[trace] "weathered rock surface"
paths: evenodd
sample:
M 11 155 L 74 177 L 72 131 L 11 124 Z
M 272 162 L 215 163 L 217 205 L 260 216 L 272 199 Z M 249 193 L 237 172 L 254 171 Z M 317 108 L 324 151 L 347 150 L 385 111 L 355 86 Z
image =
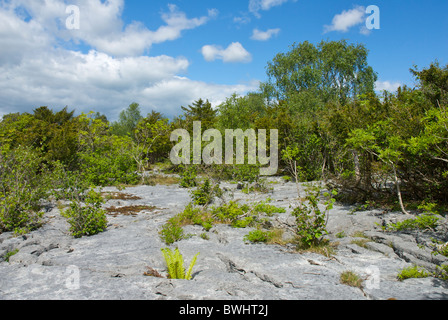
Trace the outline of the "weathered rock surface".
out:
M 208 232 L 209 239 L 205 240 L 198 236 L 205 231 L 199 226 L 187 226 L 185 231 L 193 236 L 176 244 L 188 264 L 195 254 L 200 252 L 192 281 L 143 276 L 150 267 L 165 276 L 166 268 L 160 249 L 167 247 L 160 239 L 159 231 L 169 218 L 183 210 L 190 200 L 188 190 L 172 186 L 140 186 L 129 188 L 122 192 L 140 197 L 140 200 L 109 200 L 106 206 L 145 205 L 156 206 L 155 210 L 142 212 L 134 216 L 109 216 L 109 226 L 107 231 L 92 237 L 75 239 L 68 234 L 68 225 L 56 207 L 46 214 L 43 227 L 25 236 L 15 237 L 8 233 L 0 235 L 0 300 L 23 299 L 138 300 L 142 299 L 153 300 L 163 299 L 174 300 L 307 300 L 314 299 L 337 300 L 394 299 L 448 299 L 448 283 L 434 278 L 410 279 L 400 282 L 396 277 L 400 269 L 418 264 L 430 269 L 447 262 L 446 257 L 432 255 L 429 250 L 420 248 L 422 240 L 411 234 L 384 233 L 379 226 L 385 221 L 406 218 L 399 214 L 368 211 L 351 214 L 350 208 L 337 206 L 330 212 L 329 222 L 330 240 L 339 242 L 337 253 L 330 258 L 314 253 L 298 253 L 285 246 L 247 243 L 242 239 L 251 229 L 236 229 L 226 225 L 216 225 Z M 293 225 L 290 205 L 294 205 L 295 185 L 291 183 L 277 183 L 270 194 L 244 194 L 231 184 L 224 185 L 233 191 L 234 200 L 256 202 L 270 197 L 275 205 L 285 207 L 288 213 L 278 214 L 271 218 L 272 224 Z M 348 270 L 354 271 L 363 278 L 363 289 L 355 288 L 340 283 L 340 274 Z M 373 240 L 362 246 L 353 243 L 355 232 L 362 232 Z M 7 252 L 19 251 L 6 262 Z M 337 239 L 336 234 L 343 231 L 347 237 Z M 113 187 L 102 191 L 116 191 Z

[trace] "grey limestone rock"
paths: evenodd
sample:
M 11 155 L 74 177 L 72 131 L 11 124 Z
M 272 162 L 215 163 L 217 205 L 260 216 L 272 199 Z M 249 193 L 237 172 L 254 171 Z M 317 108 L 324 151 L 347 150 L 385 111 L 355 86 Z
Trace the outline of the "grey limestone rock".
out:
M 298 253 L 290 246 L 255 244 L 244 241 L 244 236 L 254 229 L 236 229 L 224 224 L 216 225 L 208 232 L 208 240 L 199 237 L 205 231 L 199 226 L 189 226 L 184 229 L 191 236 L 171 246 L 178 247 L 187 265 L 196 253 L 200 253 L 191 281 L 166 279 L 167 270 L 161 251 L 166 246 L 160 238 L 159 232 L 167 220 L 183 210 L 190 200 L 188 190 L 172 186 L 139 186 L 128 188 L 122 192 L 137 196 L 140 200 L 123 200 L 122 205 L 141 204 L 155 206 L 157 210 L 141 212 L 134 216 L 108 216 L 109 226 L 106 231 L 95 236 L 75 239 L 68 234 L 69 226 L 56 208 L 46 213 L 43 227 L 25 236 L 16 237 L 11 234 L 0 234 L 0 300 L 31 300 L 35 299 L 58 300 L 216 300 L 337 300 L 396 299 L 448 299 L 447 283 L 436 278 L 397 280 L 398 271 L 415 263 L 433 267 L 446 261 L 445 257 L 434 257 L 428 249 L 423 250 L 412 235 L 401 235 L 382 232 L 378 225 L 389 216 L 373 211 L 351 213 L 350 208 L 338 205 L 330 212 L 328 228 L 330 232 L 329 239 L 340 242 L 336 252 L 329 257 L 309 252 Z M 292 183 L 277 183 L 269 195 L 258 193 L 245 194 L 237 190 L 236 185 L 226 184 L 225 188 L 232 189 L 234 201 L 247 202 L 265 201 L 268 195 L 275 205 L 284 207 L 287 212 L 269 217 L 272 226 L 277 227 L 287 226 L 290 233 L 294 223 L 290 213 L 296 201 L 296 186 Z M 364 282 L 361 290 L 340 283 L 340 274 L 348 269 L 356 272 Z M 354 244 L 351 236 L 356 232 L 363 232 L 369 239 L 365 247 Z M 155 270 L 163 277 L 144 276 L 148 268 Z M 335 234 L 343 230 L 347 238 L 337 239 Z M 4 262 L 6 254 L 15 250 L 19 251 Z M 106 206 L 119 204 L 111 200 Z M 117 191 L 114 187 L 103 191 Z

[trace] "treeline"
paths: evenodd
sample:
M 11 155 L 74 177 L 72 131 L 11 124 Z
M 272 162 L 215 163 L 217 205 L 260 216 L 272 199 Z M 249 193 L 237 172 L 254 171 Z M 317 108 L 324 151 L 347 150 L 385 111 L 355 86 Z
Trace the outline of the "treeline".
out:
M 45 189 L 45 185 L 62 188 L 69 174 L 74 174 L 87 185 L 98 186 L 139 183 L 142 173 L 158 162 L 169 162 L 169 155 L 174 143 L 170 141 L 171 132 L 180 127 L 191 131 L 193 121 L 202 121 L 202 131 L 212 128 L 220 130 L 231 129 L 275 129 L 279 130 L 280 176 L 289 175 L 300 181 L 324 180 L 338 191 L 341 200 L 362 203 L 370 202 L 394 204 L 405 213 L 408 207 L 425 206 L 433 209 L 448 204 L 448 115 L 446 110 L 448 99 L 448 66 L 442 67 L 436 62 L 421 70 L 414 67 L 410 70 L 417 84 L 416 88 L 400 87 L 396 93 L 384 92 L 378 96 L 374 90 L 377 75 L 367 62 L 368 52 L 363 45 L 337 41 L 323 42 L 316 45 L 306 42 L 292 45 L 289 52 L 278 54 L 267 66 L 268 81 L 261 84 L 259 90 L 243 96 L 233 95 L 214 110 L 208 100 L 199 99 L 187 107 L 182 107 L 183 114 L 171 120 L 154 110 L 144 118 L 138 104 L 134 103 L 120 113 L 118 121 L 110 123 L 105 115 L 93 112 L 77 116 L 66 108 L 56 112 L 46 107 L 37 108 L 31 113 L 16 113 L 5 115 L 0 124 L 0 232 L 23 224 L 17 212 L 28 212 L 36 209 Z M 230 177 L 242 172 L 255 172 L 248 165 L 230 167 Z M 56 172 L 59 176 L 50 182 L 47 178 Z M 10 218 L 15 221 L 6 222 Z

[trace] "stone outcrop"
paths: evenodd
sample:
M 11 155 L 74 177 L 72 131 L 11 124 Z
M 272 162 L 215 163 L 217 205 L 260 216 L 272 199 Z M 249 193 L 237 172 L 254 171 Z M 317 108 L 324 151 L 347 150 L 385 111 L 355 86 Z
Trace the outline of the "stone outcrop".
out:
M 380 227 L 383 223 L 408 218 L 398 213 L 386 213 L 376 210 L 352 213 L 352 208 L 338 205 L 330 212 L 328 228 L 330 232 L 329 240 L 339 243 L 335 254 L 329 257 L 309 252 L 298 253 L 290 246 L 251 244 L 243 239 L 251 229 L 236 229 L 226 225 L 216 225 L 209 231 L 207 241 L 199 236 L 205 231 L 199 226 L 186 226 L 185 231 L 191 237 L 175 243 L 188 263 L 196 253 L 200 252 L 191 282 L 143 275 L 150 269 L 166 276 L 166 265 L 160 250 L 166 246 L 160 239 L 159 231 L 169 218 L 183 210 L 190 200 L 188 190 L 172 186 L 138 186 L 121 191 L 141 199 L 127 200 L 109 200 L 106 206 L 148 205 L 156 208 L 136 214 L 108 216 L 109 224 L 107 231 L 95 236 L 75 239 L 68 234 L 69 226 L 55 206 L 45 214 L 43 227 L 25 236 L 14 237 L 11 233 L 0 234 L 0 299 L 45 299 L 116 300 L 120 299 L 145 300 L 203 300 L 312 300 L 419 299 L 448 299 L 448 283 L 433 277 L 397 281 L 397 274 L 402 269 L 416 264 L 432 270 L 438 265 L 446 264 L 448 259 L 442 255 L 434 256 L 426 244 L 432 236 L 447 236 L 442 232 L 431 235 L 404 233 L 384 233 Z M 294 204 L 296 185 L 275 180 L 270 194 L 255 193 L 243 194 L 234 184 L 224 184 L 232 192 L 234 200 L 254 202 L 271 198 L 274 205 L 284 207 L 288 211 L 269 218 L 272 225 L 286 228 L 294 226 L 290 206 Z M 340 283 L 341 272 L 352 270 L 363 279 L 362 288 L 351 287 Z M 341 238 L 336 236 L 342 232 L 346 235 Z M 102 191 L 116 191 L 113 187 Z M 361 231 L 365 237 L 358 238 Z

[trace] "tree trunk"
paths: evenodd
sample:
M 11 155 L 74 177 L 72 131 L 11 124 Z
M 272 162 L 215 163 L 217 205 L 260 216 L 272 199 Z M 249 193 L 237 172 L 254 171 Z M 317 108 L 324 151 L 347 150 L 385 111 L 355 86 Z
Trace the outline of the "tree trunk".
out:
M 402 212 L 403 213 L 407 215 L 411 215 L 410 214 L 405 208 L 403 203 L 402 198 L 400 187 L 400 183 L 398 178 L 396 169 L 395 165 L 391 162 L 392 167 L 394 172 L 394 177 L 397 190 L 397 194 L 398 196 L 399 202 Z

